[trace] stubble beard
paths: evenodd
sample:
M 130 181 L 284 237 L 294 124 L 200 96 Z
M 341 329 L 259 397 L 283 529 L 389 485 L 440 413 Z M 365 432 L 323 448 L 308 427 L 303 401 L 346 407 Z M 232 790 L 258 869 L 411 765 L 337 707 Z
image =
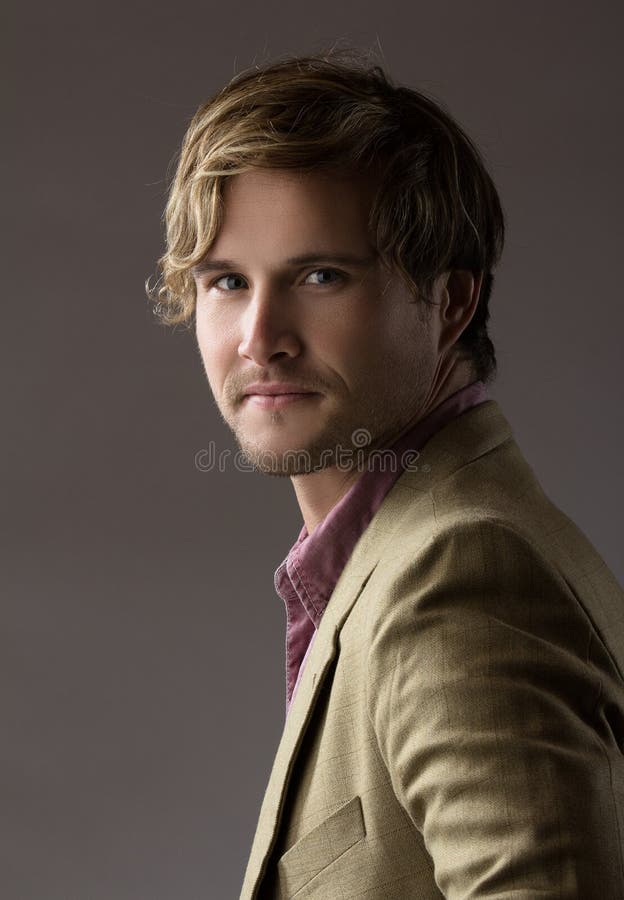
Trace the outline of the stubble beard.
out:
M 293 442 L 292 446 L 280 451 L 272 450 L 263 443 L 255 442 L 247 437 L 240 428 L 230 425 L 244 461 L 258 472 L 279 477 L 290 477 L 308 474 L 335 465 L 338 456 L 346 456 L 341 450 L 352 449 L 351 436 L 353 429 L 334 421 L 328 423 L 324 429 L 304 443 Z M 285 421 L 286 416 L 279 411 L 271 411 L 266 414 L 270 420 L 270 427 L 278 431 L 289 427 Z
M 383 449 L 392 443 L 391 435 L 400 427 L 400 418 L 388 419 L 386 408 L 364 400 L 357 410 L 341 415 L 335 414 L 320 432 L 314 435 L 303 445 L 293 442 L 293 446 L 285 450 L 273 451 L 264 444 L 249 439 L 238 423 L 232 420 L 226 421 L 236 440 L 245 463 L 260 473 L 281 477 L 290 477 L 308 474 L 335 466 L 346 472 L 354 468 L 361 470 L 367 467 L 369 455 L 374 450 Z M 267 412 L 271 427 L 278 431 L 288 428 L 287 413 L 277 410 Z

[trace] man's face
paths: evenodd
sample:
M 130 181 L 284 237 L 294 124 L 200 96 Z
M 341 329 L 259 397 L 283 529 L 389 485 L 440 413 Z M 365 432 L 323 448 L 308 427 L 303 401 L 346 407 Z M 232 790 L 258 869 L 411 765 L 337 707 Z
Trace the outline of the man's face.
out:
M 196 335 L 206 374 L 221 414 L 233 432 L 245 457 L 261 470 L 279 475 L 296 475 L 333 464 L 336 447 L 352 452 L 370 437 L 369 447 L 385 449 L 424 406 L 432 386 L 438 361 L 433 320 L 420 302 L 410 302 L 406 286 L 381 266 L 367 237 L 367 217 L 373 195 L 373 183 L 364 179 L 264 169 L 230 177 L 224 188 L 224 222 L 203 263 L 223 260 L 231 263 L 212 270 L 202 265 L 194 272 L 197 290 Z M 280 398 L 254 395 L 252 385 L 259 383 L 270 390 L 277 383 L 306 392 Z M 361 262 L 333 261 L 331 256 L 352 257 Z M 293 257 L 310 256 L 308 262 L 292 262 Z M 307 451 L 296 459 L 294 451 Z

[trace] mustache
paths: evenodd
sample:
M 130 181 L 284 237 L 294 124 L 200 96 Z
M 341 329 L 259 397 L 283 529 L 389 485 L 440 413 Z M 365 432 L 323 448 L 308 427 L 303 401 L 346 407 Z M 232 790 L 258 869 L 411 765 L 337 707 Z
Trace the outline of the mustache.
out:
M 282 371 L 278 372 L 251 374 L 233 374 L 224 384 L 224 392 L 228 400 L 241 399 L 249 386 L 253 384 L 265 384 L 278 382 L 287 382 L 297 385 L 302 391 L 306 391 L 322 393 L 332 387 L 317 376 L 300 373 Z

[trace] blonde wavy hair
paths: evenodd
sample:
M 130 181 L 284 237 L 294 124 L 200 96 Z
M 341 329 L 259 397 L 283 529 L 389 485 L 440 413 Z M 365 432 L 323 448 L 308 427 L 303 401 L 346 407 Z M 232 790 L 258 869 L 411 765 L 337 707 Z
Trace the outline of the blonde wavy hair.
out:
M 496 371 L 496 353 L 487 332 L 488 304 L 493 282 L 493 271 L 503 251 L 505 224 L 498 193 L 476 146 L 440 103 L 411 88 L 396 84 L 366 51 L 348 47 L 306 56 L 289 56 L 242 71 L 196 111 L 183 139 L 165 211 L 166 250 L 158 261 L 159 279 L 146 290 L 161 324 L 191 323 L 197 299 L 192 269 L 202 260 L 217 236 L 223 219 L 223 186 L 228 178 L 256 167 L 344 173 L 375 173 L 377 190 L 368 221 L 372 243 L 383 264 L 402 278 L 416 299 L 429 304 L 432 285 L 439 274 L 456 268 L 484 273 L 479 302 L 470 323 L 458 339 L 472 363 L 477 377 L 488 382 Z

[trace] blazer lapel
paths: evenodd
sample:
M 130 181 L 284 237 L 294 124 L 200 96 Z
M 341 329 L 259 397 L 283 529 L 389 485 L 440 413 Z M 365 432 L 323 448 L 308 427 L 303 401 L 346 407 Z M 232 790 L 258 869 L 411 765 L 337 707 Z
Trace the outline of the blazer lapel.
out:
M 376 562 L 370 559 L 367 566 L 356 571 L 346 571 L 351 568 L 348 564 L 339 580 L 323 615 L 299 684 L 288 714 L 273 764 L 271 773 L 262 804 L 241 893 L 240 900 L 251 900 L 255 897 L 279 828 L 281 813 L 295 759 L 326 675 L 337 653 L 339 630 L 374 568 Z

